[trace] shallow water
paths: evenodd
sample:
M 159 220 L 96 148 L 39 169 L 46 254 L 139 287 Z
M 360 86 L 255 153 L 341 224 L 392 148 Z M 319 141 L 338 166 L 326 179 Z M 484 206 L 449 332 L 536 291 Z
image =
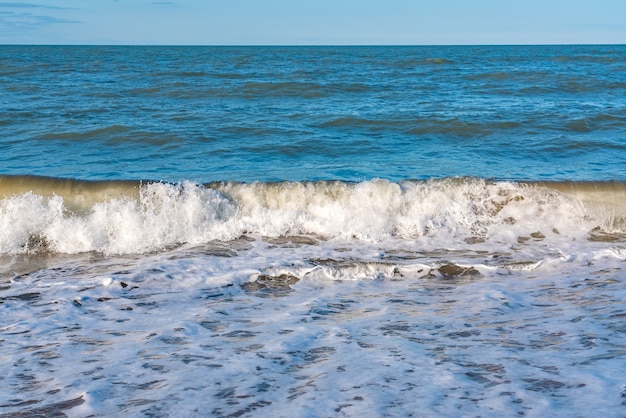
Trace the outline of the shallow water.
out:
M 452 265 L 449 252 L 428 255 L 407 253 L 381 258 L 373 245 L 368 256 L 362 248 L 320 255 L 315 245 L 290 242 L 277 244 L 249 238 L 229 244 L 217 243 L 146 256 L 111 258 L 87 255 L 13 278 L 0 294 L 4 318 L 11 318 L 2 328 L 3 367 L 11 372 L 2 377 L 3 386 L 12 389 L 1 404 L 5 412 L 36 410 L 69 401 L 64 413 L 74 416 L 116 414 L 175 416 L 209 415 L 320 416 L 488 415 L 519 414 L 526 416 L 567 415 L 574 411 L 581 415 L 621 416 L 624 406 L 624 282 L 622 269 L 625 253 L 614 250 L 582 261 L 557 259 L 538 265 L 531 263 L 507 263 L 500 254 L 459 254 L 472 264 Z M 277 245 L 283 249 L 279 258 L 268 264 L 268 254 Z M 260 259 L 267 265 L 257 269 Z

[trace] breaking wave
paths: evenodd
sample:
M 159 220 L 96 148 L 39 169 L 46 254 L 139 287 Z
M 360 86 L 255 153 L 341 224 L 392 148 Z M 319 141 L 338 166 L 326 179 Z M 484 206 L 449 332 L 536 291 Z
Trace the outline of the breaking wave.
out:
M 619 182 L 589 183 L 566 183 L 489 181 L 481 178 L 449 178 L 395 183 L 378 179 L 356 183 L 333 181 L 260 183 L 219 182 L 203 185 L 187 182 L 175 183 L 120 181 L 104 181 L 96 182 L 28 176 L 0 176 L 0 254 L 13 254 L 44 251 L 67 253 L 95 251 L 111 254 L 145 253 L 183 244 L 233 240 L 244 235 L 271 237 L 309 235 L 325 240 L 378 241 L 428 239 L 435 245 L 488 243 L 504 247 L 527 241 L 622 240 L 626 229 L 626 184 Z

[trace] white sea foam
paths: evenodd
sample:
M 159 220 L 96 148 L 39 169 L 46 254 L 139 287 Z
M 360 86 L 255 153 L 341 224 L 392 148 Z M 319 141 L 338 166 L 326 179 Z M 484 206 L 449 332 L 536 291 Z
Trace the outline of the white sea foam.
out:
M 224 183 L 207 187 L 187 182 L 178 184 L 153 183 L 142 185 L 137 196 L 117 197 L 95 202 L 77 212 L 65 203 L 67 199 L 76 201 L 76 196 L 44 195 L 28 192 L 6 196 L 0 202 L 0 253 L 12 254 L 45 250 L 62 253 L 96 251 L 109 254 L 143 253 L 183 244 L 231 240 L 248 233 L 271 237 L 302 235 L 366 242 L 382 242 L 389 239 L 412 240 L 428 237 L 431 248 L 466 246 L 465 241 L 489 243 L 495 249 L 503 250 L 519 243 L 585 241 L 596 227 L 603 231 L 615 231 L 616 215 L 613 210 L 607 218 L 583 200 L 547 187 L 506 182 L 490 182 L 480 179 L 444 179 L 421 182 L 392 183 L 382 179 L 357 183 L 328 182 L 242 183 Z
M 118 198 L 96 203 L 84 214 L 69 211 L 64 205 L 63 198 L 59 196 L 47 198 L 31 192 L 6 198 L 0 201 L 0 253 L 32 252 L 44 248 L 55 252 L 70 253 L 97 251 L 113 254 L 138 253 L 154 250 L 181 243 L 216 240 L 228 240 L 238 237 L 238 232 L 227 223 L 236 212 L 236 207 L 227 199 L 216 191 L 189 184 L 173 185 L 154 183 L 143 186 L 138 200 L 127 198 Z
M 259 240 L 225 244 L 233 253 L 212 244 L 186 247 L 154 255 L 67 260 L 14 278 L 0 292 L 2 354 L 0 365 L 6 371 L 0 401 L 4 412 L 37 414 L 162 416 L 229 415 L 260 416 L 405 416 L 417 412 L 425 416 L 478 416 L 593 416 L 621 416 L 624 387 L 624 278 L 620 269 L 626 257 L 617 251 L 598 252 L 591 263 L 583 257 L 568 260 L 559 257 L 527 269 L 509 270 L 488 264 L 491 255 L 473 259 L 464 253 L 415 254 L 413 259 L 380 253 L 374 243 L 333 250 L 325 244 L 276 244 Z

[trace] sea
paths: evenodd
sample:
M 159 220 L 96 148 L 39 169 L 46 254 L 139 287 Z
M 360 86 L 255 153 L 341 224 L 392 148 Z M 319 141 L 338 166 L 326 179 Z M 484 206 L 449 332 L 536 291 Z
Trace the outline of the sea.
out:
M 141 46 L 4 46 L 0 48 L 0 417 L 198 417 L 502 417 L 626 417 L 626 45 L 217 47 Z

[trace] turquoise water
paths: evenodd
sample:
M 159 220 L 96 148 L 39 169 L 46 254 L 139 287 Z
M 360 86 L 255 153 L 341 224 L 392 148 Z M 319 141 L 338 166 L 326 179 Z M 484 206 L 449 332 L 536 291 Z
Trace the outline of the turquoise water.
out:
M 158 47 L 0 46 L 0 370 L 0 416 L 273 416 L 485 416 L 624 416 L 626 389 L 626 169 L 626 46 L 332 47 Z

